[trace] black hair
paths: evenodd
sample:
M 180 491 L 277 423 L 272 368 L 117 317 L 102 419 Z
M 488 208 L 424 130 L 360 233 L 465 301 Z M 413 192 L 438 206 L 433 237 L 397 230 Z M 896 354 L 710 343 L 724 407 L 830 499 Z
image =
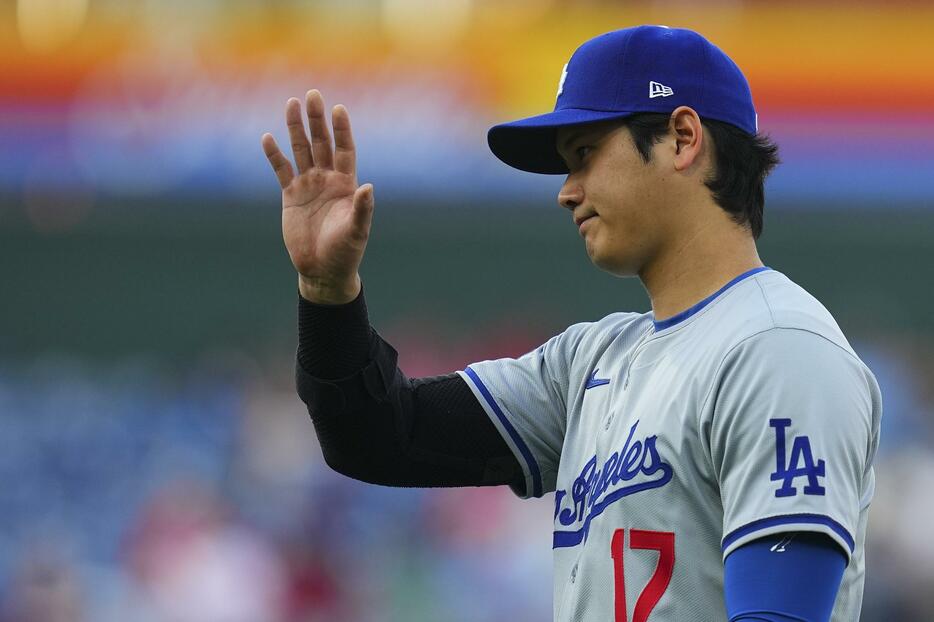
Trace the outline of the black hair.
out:
M 759 134 L 752 135 L 731 124 L 715 120 L 702 118 L 702 123 L 712 139 L 715 149 L 715 161 L 712 173 L 704 183 L 711 190 L 715 202 L 729 214 L 737 224 L 747 224 L 755 240 L 759 238 L 763 225 L 764 197 L 764 180 L 775 166 L 780 162 L 777 145 L 767 136 Z M 641 113 L 626 118 L 623 122 L 629 129 L 636 147 L 645 163 L 651 162 L 652 149 L 668 131 L 670 115 L 658 113 Z

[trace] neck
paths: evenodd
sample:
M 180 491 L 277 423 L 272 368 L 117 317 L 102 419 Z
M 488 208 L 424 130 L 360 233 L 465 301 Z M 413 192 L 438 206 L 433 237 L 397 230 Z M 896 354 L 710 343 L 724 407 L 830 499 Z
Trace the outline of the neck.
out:
M 640 271 L 639 276 L 649 295 L 656 322 L 665 320 L 685 310 L 713 294 L 732 279 L 746 271 L 763 265 L 758 255 L 755 243 L 748 231 L 729 223 L 725 228 L 719 226 L 693 232 L 660 253 Z

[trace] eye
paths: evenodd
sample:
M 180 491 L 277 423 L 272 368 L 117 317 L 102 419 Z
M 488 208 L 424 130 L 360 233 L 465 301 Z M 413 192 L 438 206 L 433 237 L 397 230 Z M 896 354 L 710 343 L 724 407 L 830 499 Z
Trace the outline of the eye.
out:
M 579 147 L 575 149 L 575 154 L 578 159 L 582 161 L 591 152 L 593 148 L 589 145 L 585 145 Z

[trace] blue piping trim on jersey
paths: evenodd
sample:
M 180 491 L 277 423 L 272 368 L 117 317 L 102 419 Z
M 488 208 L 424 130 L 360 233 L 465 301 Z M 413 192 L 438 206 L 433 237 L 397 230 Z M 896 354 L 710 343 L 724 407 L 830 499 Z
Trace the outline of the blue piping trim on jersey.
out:
M 730 281 L 716 292 L 686 310 L 679 313 L 665 320 L 659 321 L 653 321 L 655 331 L 660 331 L 675 325 L 683 321 L 696 314 L 708 305 L 715 299 L 732 286 L 750 276 L 771 269 L 768 267 L 764 266 L 749 270 L 741 274 Z
M 532 475 L 533 491 L 533 497 L 542 497 L 542 482 L 539 468 L 529 448 L 508 419 L 490 392 L 473 369 L 468 366 L 464 371 L 474 382 L 480 392 L 492 409 L 510 436 L 524 458 Z
M 722 544 L 722 551 L 726 549 L 737 540 L 754 532 L 776 526 L 792 524 L 819 524 L 827 526 L 844 540 L 851 552 L 855 552 L 855 540 L 841 524 L 826 516 L 817 514 L 792 514 L 772 517 L 754 521 L 736 529 L 724 538 Z

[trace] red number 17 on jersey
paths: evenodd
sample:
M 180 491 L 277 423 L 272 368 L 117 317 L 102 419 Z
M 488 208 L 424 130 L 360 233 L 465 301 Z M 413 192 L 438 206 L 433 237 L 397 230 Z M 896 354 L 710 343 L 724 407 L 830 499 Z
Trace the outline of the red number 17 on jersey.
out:
M 658 550 L 659 556 L 655 571 L 638 598 L 633 613 L 633 622 L 647 622 L 649 615 L 669 585 L 673 571 L 675 534 L 671 532 L 664 532 L 630 529 L 630 549 Z M 615 595 L 615 622 L 628 622 L 625 584 L 624 561 L 624 551 L 625 529 L 617 529 L 612 536 L 611 553 L 614 563 Z

